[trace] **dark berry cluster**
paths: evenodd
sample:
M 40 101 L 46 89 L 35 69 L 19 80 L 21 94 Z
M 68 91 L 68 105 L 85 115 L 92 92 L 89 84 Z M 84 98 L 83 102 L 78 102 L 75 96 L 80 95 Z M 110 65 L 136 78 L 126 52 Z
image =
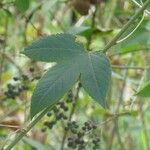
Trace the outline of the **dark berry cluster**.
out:
M 28 81 L 29 79 L 30 78 L 26 75 L 22 75 L 23 82 L 24 81 Z
M 68 144 L 67 144 L 69 148 L 75 149 L 77 148 L 78 150 L 85 149 L 85 142 L 83 138 L 84 136 L 84 132 L 81 132 L 79 128 L 79 126 L 76 121 L 70 121 L 72 122 L 68 122 L 66 129 L 68 131 L 70 131 L 72 136 L 68 137 Z
M 52 129 L 57 122 L 61 120 L 67 120 L 67 117 L 65 113 L 66 112 L 68 111 L 68 107 L 64 101 L 62 101 L 58 102 L 53 108 L 52 111 L 48 112 L 47 115 L 48 117 L 52 117 L 51 121 L 48 121 L 44 122 L 44 125 L 50 129 Z
M 64 128 L 68 131 L 70 131 L 70 132 L 71 137 L 70 135 L 68 138 L 68 144 L 67 144 L 69 148 L 80 150 L 83 150 L 88 148 L 90 144 L 90 148 L 92 145 L 93 150 L 97 149 L 99 148 L 99 144 L 100 140 L 94 133 L 94 132 L 97 128 L 97 126 L 93 123 L 89 121 L 90 122 L 86 122 L 82 125 L 84 126 L 79 126 L 76 121 L 71 121 L 73 122 L 68 122 L 67 127 Z
M 53 127 L 56 123 L 56 121 L 48 121 L 44 122 L 44 125 L 50 129 L 54 128 Z M 44 129 L 45 129 L 45 128 L 44 127 Z M 42 130 L 43 130 L 43 129 L 42 128 Z
M 69 120 L 68 113 L 67 113 L 70 107 L 69 106 L 74 105 L 74 101 L 73 99 L 74 97 L 72 91 L 69 91 L 67 96 L 66 100 L 61 101 L 56 104 L 51 111 L 47 113 L 48 118 L 49 116 L 49 121 L 45 121 L 44 123 L 45 127 L 41 130 L 44 132 L 45 132 L 47 128 L 52 129 L 61 119 L 61 123 L 63 120 L 65 124 L 66 124 L 64 128 L 65 132 L 67 132 L 69 136 L 67 140 L 67 145 L 69 149 L 84 150 L 85 150 L 90 147 L 91 148 L 94 150 L 98 149 L 100 140 L 97 136 L 97 130 L 96 132 L 97 126 L 91 121 L 85 121 L 83 125 L 79 125 L 76 121 L 67 121 Z
M 69 91 L 67 96 L 66 100 L 63 100 L 57 103 L 53 108 L 51 112 L 47 113 L 48 118 L 49 117 L 51 117 L 54 119 L 51 121 L 47 121 L 43 124 L 50 129 L 52 129 L 55 124 L 60 120 L 68 120 L 68 118 L 66 114 L 67 113 L 69 109 L 69 104 L 71 103 L 72 105 L 73 99 L 73 95 L 71 91 Z
M 19 95 L 18 90 L 17 92 L 16 87 L 11 84 L 7 84 L 7 91 L 4 92 L 4 93 L 7 99 L 8 98 L 15 99 L 15 97 Z
M 72 104 L 73 100 L 73 95 L 71 89 L 68 93 L 66 100 L 62 100 L 57 103 L 50 112 L 47 113 L 48 118 L 49 116 L 49 121 L 45 121 L 44 124 L 44 125 L 46 127 L 42 128 L 43 133 L 44 132 L 46 131 L 46 128 L 52 129 L 54 126 L 55 124 L 56 126 L 57 122 L 62 121 L 66 121 L 67 123 L 68 118 L 67 113 L 69 109 L 69 105 Z M 65 130 L 67 130 L 66 128 L 68 127 L 65 127 Z
M 13 77 L 13 81 L 15 82 L 9 83 L 7 84 L 7 88 L 4 93 L 5 97 L 4 100 L 9 99 L 14 99 L 18 97 L 24 92 L 28 90 L 29 90 L 29 85 L 32 83 L 29 81 L 37 80 L 41 77 L 39 76 L 30 76 L 30 77 L 25 74 L 22 75 L 18 77 L 17 76 Z M 31 73 L 32 75 L 34 71 L 35 71 L 33 67 L 30 67 L 29 70 Z
M 92 141 L 93 145 L 93 150 L 98 149 L 99 148 L 100 138 L 99 137 L 95 137 L 95 139 L 94 137 Z
M 91 122 L 85 122 L 83 128 L 82 126 L 82 130 L 86 131 L 90 131 L 90 130 L 98 128 L 97 127 L 97 126 Z
M 66 112 L 67 110 L 68 112 L 68 107 L 64 101 L 61 101 L 56 104 L 60 107 L 59 108 Z
M 76 136 L 74 137 L 68 137 L 68 144 L 67 144 L 69 148 L 81 150 L 85 149 L 86 145 L 85 146 L 85 142 L 82 137 Z
M 20 80 L 18 77 L 14 77 L 13 79 L 16 83 L 17 82 L 19 83 L 12 84 L 12 83 L 7 84 L 7 89 L 4 93 L 5 97 L 5 99 L 14 99 L 22 94 L 23 92 L 28 90 L 29 88 L 27 84 L 23 83 L 24 82 L 18 82 Z M 23 80 L 28 80 L 28 77 L 24 75 L 22 76 Z
M 70 130 L 73 134 L 77 134 L 77 131 L 79 126 L 78 126 L 76 121 L 71 121 L 73 122 L 68 122 L 66 128 L 65 126 L 65 130 Z
M 30 67 L 29 70 L 32 74 L 35 70 L 34 67 Z

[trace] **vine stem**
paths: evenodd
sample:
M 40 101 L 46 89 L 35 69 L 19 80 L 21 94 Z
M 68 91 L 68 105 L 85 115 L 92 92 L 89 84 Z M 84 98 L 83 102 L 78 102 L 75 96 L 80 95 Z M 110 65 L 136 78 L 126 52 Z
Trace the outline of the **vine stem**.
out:
M 143 13 L 143 15 L 140 21 L 136 27 L 135 27 L 133 31 L 132 31 L 126 36 L 120 40 L 119 40 L 116 42 L 117 44 L 122 42 L 128 38 L 136 31 L 143 21 L 145 17 L 145 13 Z
M 12 142 L 11 140 L 11 143 L 5 148 L 2 149 L 5 150 L 9 150 L 13 148 L 22 138 L 22 137 L 26 135 L 29 130 L 32 129 L 33 126 L 47 113 L 53 106 L 50 106 L 48 107 L 41 112 L 37 117 L 30 122 L 26 128 L 22 128 L 19 132 L 21 133 L 18 133 L 18 134 Z
M 117 44 L 118 39 L 120 38 L 129 27 L 129 26 L 133 24 L 133 23 L 143 12 L 148 6 L 150 4 L 150 0 L 147 0 L 143 5 L 135 14 L 123 27 L 119 33 L 106 45 L 102 51 L 105 53 L 107 52 L 109 48 L 116 44 Z
M 132 0 L 132 2 L 136 4 L 138 7 L 142 7 L 143 6 L 136 1 L 137 0 Z M 150 12 L 147 10 L 145 10 L 146 14 L 149 15 L 150 15 Z
M 96 24 L 95 20 L 98 8 L 98 2 L 96 0 L 95 9 L 93 13 L 91 26 L 92 32 L 92 33 L 88 40 L 87 45 L 87 50 L 91 51 L 90 50 L 90 47 L 92 40 L 93 31 L 95 26 L 95 22 Z

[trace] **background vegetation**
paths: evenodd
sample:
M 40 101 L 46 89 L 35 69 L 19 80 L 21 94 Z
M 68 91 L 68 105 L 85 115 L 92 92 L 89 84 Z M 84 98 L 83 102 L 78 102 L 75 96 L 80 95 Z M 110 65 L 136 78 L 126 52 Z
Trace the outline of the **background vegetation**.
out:
M 14 150 L 30 150 L 34 149 L 41 150 L 60 150 L 83 149 L 90 150 L 94 149 L 111 150 L 150 150 L 149 136 L 150 130 L 149 122 L 150 120 L 150 105 L 149 101 L 150 93 L 150 87 L 149 85 L 150 75 L 150 16 L 149 8 L 137 18 L 122 36 L 116 45 L 110 48 L 107 54 L 110 60 L 112 68 L 112 79 L 109 91 L 107 97 L 107 101 L 109 108 L 105 110 L 100 105 L 93 101 L 91 97 L 80 87 L 77 95 L 78 99 L 75 107 L 73 100 L 73 94 L 76 90 L 74 88 L 66 94 L 62 100 L 46 115 L 38 122 L 34 128 L 15 145 Z M 42 36 L 66 32 L 72 34 L 77 35 L 77 41 L 83 43 L 86 48 L 93 51 L 102 50 L 105 46 L 122 28 L 125 23 L 135 14 L 139 7 L 137 4 L 143 5 L 145 1 L 123 0 L 97 0 L 97 4 L 95 0 L 32 0 L 0 0 L 0 150 L 11 142 L 17 133 L 22 132 L 30 121 L 29 112 L 30 100 L 35 86 L 45 71 L 54 64 L 33 61 L 21 53 L 25 47 L 35 40 Z M 142 89 L 147 84 L 146 88 L 138 96 L 134 94 Z M 131 32 L 139 25 L 140 25 L 134 33 Z

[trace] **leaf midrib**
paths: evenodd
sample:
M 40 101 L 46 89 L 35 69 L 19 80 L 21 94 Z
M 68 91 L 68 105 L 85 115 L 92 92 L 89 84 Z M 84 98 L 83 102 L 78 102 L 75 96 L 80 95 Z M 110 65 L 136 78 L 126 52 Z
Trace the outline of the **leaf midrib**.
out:
M 51 49 L 55 51 L 57 51 L 53 49 L 57 49 L 64 50 L 69 51 L 67 50 L 73 51 L 78 53 L 84 51 L 80 49 L 77 50 L 81 50 L 80 51 L 76 51 L 77 49 L 75 49 L 71 48 L 73 49 L 69 48 L 64 48 L 50 47 L 37 48 L 39 47 L 35 48 L 30 48 L 30 50 L 25 49 L 25 51 L 36 50 L 35 51 L 44 49 L 51 50 Z M 26 53 L 27 52 L 25 52 L 25 53 Z

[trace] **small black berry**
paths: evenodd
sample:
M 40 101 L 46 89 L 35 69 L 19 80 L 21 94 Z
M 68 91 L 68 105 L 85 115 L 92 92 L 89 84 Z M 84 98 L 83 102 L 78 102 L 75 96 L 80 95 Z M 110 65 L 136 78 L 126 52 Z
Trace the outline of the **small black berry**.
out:
M 42 128 L 41 131 L 42 132 L 46 132 L 46 128 Z
M 66 105 L 63 109 L 64 111 L 68 111 L 68 107 Z
M 30 67 L 29 70 L 30 72 L 34 72 L 34 68 L 32 67 Z
M 74 139 L 72 137 L 68 137 L 68 141 L 73 141 Z
M 57 107 L 55 105 L 53 108 L 54 113 L 58 113 L 59 111 Z
M 26 81 L 29 79 L 27 75 L 22 75 L 23 80 Z
M 94 129 L 97 129 L 97 126 L 96 125 L 92 125 L 93 130 Z
M 42 77 L 39 76 L 34 77 L 35 80 L 38 80 Z
M 20 79 L 17 77 L 13 77 L 13 79 L 14 81 L 18 81 Z
M 47 114 L 48 117 L 52 116 L 52 114 L 53 113 L 49 112 Z
M 71 132 L 74 134 L 77 134 L 77 130 L 75 128 L 71 128 Z
M 66 120 L 68 119 L 66 115 L 63 115 L 63 119 Z
M 85 132 L 86 128 L 85 125 L 84 127 L 83 125 L 82 130 L 84 130 Z
M 15 89 L 15 85 L 14 87 L 13 85 L 9 83 L 8 85 L 7 83 L 7 88 L 10 89 Z
M 77 133 L 78 137 L 83 137 L 84 135 L 84 133 L 83 132 L 79 132 Z
M 75 141 L 76 144 L 80 144 L 80 138 L 76 138 Z
M 45 121 L 44 124 L 46 126 L 48 126 L 49 122 L 47 121 Z

